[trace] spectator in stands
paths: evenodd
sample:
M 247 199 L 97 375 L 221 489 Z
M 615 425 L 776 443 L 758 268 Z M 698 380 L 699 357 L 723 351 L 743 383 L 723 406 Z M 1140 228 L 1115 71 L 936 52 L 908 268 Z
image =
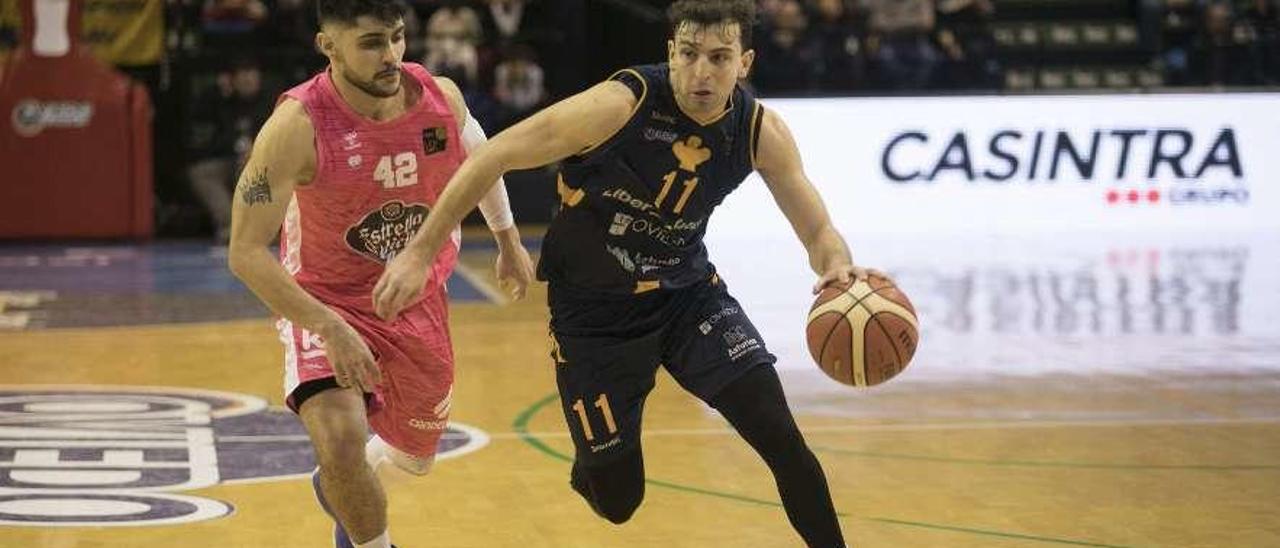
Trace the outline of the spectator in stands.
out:
M 858 16 L 855 6 L 845 0 L 816 0 L 814 7 L 813 33 L 818 41 L 821 49 L 821 56 L 820 88 L 825 91 L 846 91 L 851 90 L 862 84 L 865 76 L 865 58 L 860 38 L 865 33 L 865 26 Z
M 291 49 L 304 49 L 311 53 L 314 49 L 314 39 L 315 35 L 314 24 L 310 19 L 314 17 L 314 6 L 307 0 L 276 0 L 270 15 L 269 26 L 276 46 Z
M 315 9 L 314 0 L 275 0 L 269 10 L 269 18 L 266 24 L 266 33 L 273 51 L 263 52 L 271 60 L 266 70 L 284 81 L 301 81 L 307 79 L 327 66 L 327 59 L 315 53 Z M 406 23 L 417 20 L 406 16 Z M 409 41 L 410 46 L 415 42 Z
M 1253 38 L 1250 50 L 1255 82 L 1270 85 L 1280 84 L 1280 0 L 1253 0 L 1242 16 Z
M 761 20 L 771 20 L 780 11 L 781 7 L 787 0 L 758 0 L 757 4 L 758 6 L 757 17 Z
M 526 0 L 488 0 L 485 12 L 482 18 L 487 37 L 499 44 L 511 44 L 527 26 L 533 8 L 532 3 Z
M 188 154 L 192 161 L 187 171 L 192 190 L 205 207 L 213 223 L 217 241 L 225 243 L 229 237 L 231 197 L 235 179 L 247 159 L 254 137 L 274 106 L 274 96 L 263 89 L 261 68 L 252 59 L 241 59 L 233 63 L 229 70 L 218 75 L 215 87 L 197 101 L 188 128 Z
M 468 5 L 458 2 L 453 2 L 440 6 L 430 17 L 426 25 L 425 52 L 423 63 L 433 74 L 450 78 L 465 92 L 479 88 L 479 60 L 477 48 L 482 39 L 482 30 L 478 13 Z
M 499 106 L 499 110 L 494 133 L 513 125 L 546 104 L 548 98 L 544 81 L 544 72 L 537 62 L 535 52 L 530 46 L 520 44 L 510 47 L 495 68 L 493 94 Z
M 803 94 L 816 90 L 818 73 L 820 69 L 821 49 L 818 43 L 808 31 L 808 18 L 798 0 L 782 0 L 772 17 L 764 21 L 765 39 L 759 41 L 755 49 L 758 56 L 758 62 L 754 63 L 752 81 L 762 93 Z
M 1234 34 L 1234 15 L 1231 5 L 1226 2 L 1216 1 L 1205 6 L 1202 16 L 1202 25 L 1191 56 L 1191 71 L 1198 84 L 1212 86 L 1245 85 L 1250 83 L 1249 78 L 1250 73 L 1246 50 L 1236 42 Z
M 1176 86 L 1198 84 L 1198 79 L 1192 76 L 1191 59 L 1198 38 L 1197 29 L 1199 19 L 1195 0 L 1147 0 L 1141 5 L 1148 11 L 1146 27 L 1155 27 L 1152 15 L 1156 15 L 1160 30 L 1159 39 L 1161 51 L 1159 55 L 1159 63 L 1164 69 L 1166 83 Z M 1149 12 L 1158 9 L 1155 14 Z
M 933 0 L 866 0 L 870 15 L 870 36 L 868 40 L 868 50 L 881 79 L 891 89 L 899 90 L 912 89 L 926 89 L 931 86 L 941 57 L 933 42 L 933 36 L 936 26 L 935 6 Z
M 990 25 L 995 13 L 993 0 L 941 0 L 938 4 L 939 19 L 938 24 L 937 43 L 945 59 L 942 79 L 948 87 L 967 89 L 997 87 L 1000 82 L 999 66 L 994 56 L 995 43 Z
M 236 49 L 259 44 L 260 38 L 259 31 L 264 28 L 269 16 L 267 6 L 260 0 L 205 0 L 201 14 L 201 24 L 206 47 L 216 49 Z

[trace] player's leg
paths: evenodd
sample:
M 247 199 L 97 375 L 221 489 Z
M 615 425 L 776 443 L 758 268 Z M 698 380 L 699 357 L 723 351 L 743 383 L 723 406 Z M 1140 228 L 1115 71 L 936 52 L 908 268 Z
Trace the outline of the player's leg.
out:
M 419 437 L 417 445 L 432 448 L 421 450 L 429 455 L 413 455 L 395 447 L 378 434 L 371 434 L 365 445 L 365 460 L 380 486 L 409 484 L 420 479 L 430 472 L 435 462 L 435 448 L 439 442 L 439 430 L 425 438 Z M 329 502 L 321 483 L 320 470 L 318 466 L 311 478 L 311 483 L 321 507 L 338 523 L 333 530 L 334 545 L 338 548 L 356 548 L 357 544 L 353 543 Z M 390 544 L 390 537 L 388 531 L 384 529 L 384 533 L 364 544 L 370 547 L 380 547 L 385 544 Z M 387 424 L 375 420 L 370 422 L 375 430 L 387 430 Z M 404 439 L 403 433 L 390 434 L 397 439 Z M 379 411 L 378 416 L 386 416 L 388 412 Z M 448 420 L 446 411 L 442 420 Z M 428 397 L 423 401 L 431 401 Z
M 377 434 L 370 436 L 365 446 L 365 459 L 383 486 L 407 483 L 419 477 L 426 475 L 434 462 L 434 455 L 424 458 L 415 457 L 391 447 Z M 355 548 L 345 529 L 337 521 L 337 517 L 328 502 L 320 483 L 320 472 L 318 466 L 312 476 L 313 489 L 318 501 L 327 514 L 335 520 L 334 543 L 336 548 Z
M 772 472 L 789 521 L 810 547 L 843 547 L 844 543 L 832 502 L 827 482 L 820 464 L 806 443 L 793 418 L 777 375 L 771 363 L 766 363 L 752 368 L 750 372 L 731 383 L 708 402 L 721 413 L 764 460 Z
M 313 487 L 321 507 L 335 520 L 334 543 L 337 548 L 353 548 L 351 537 L 367 542 L 363 545 L 378 547 L 389 545 L 386 536 L 385 497 L 365 458 L 368 431 L 367 408 L 374 395 L 338 387 L 323 349 L 323 341 L 308 331 L 298 328 L 285 319 L 277 322 L 281 342 L 285 345 L 286 393 L 288 406 L 301 417 L 311 437 L 319 466 L 313 475 Z M 351 526 L 352 519 L 362 524 L 370 523 L 367 528 L 377 530 L 366 537 L 365 524 L 350 537 L 345 526 Z M 347 507 L 357 507 L 354 517 L 348 517 Z
M 584 498 L 595 513 L 615 524 L 627 522 L 644 498 L 644 476 L 640 437 L 641 415 L 645 398 L 653 387 L 657 364 L 657 337 L 626 339 L 599 337 L 575 337 L 555 335 L 552 355 L 556 362 L 556 373 L 562 409 L 575 447 L 575 458 L 570 479 L 571 487 Z
M 795 423 L 772 365 L 775 359 L 767 350 L 760 334 L 719 279 L 691 291 L 689 306 L 670 326 L 665 363 L 677 382 L 718 410 L 764 460 L 773 474 L 789 521 L 809 546 L 827 548 L 844 546 L 825 477 L 819 463 L 807 446 Z
M 358 547 L 388 545 L 387 535 L 386 499 L 381 485 L 365 458 L 367 423 L 363 394 L 351 389 L 332 388 L 315 393 L 300 403 L 299 414 L 312 440 L 318 465 L 318 475 L 322 502 L 335 517 L 349 537 L 352 544 Z M 336 542 L 341 545 L 344 539 L 336 538 Z
M 629 520 L 643 500 L 645 491 L 643 457 L 642 450 L 638 446 L 617 456 L 615 460 L 609 462 L 587 465 L 583 459 L 575 459 L 571 470 L 570 485 L 588 504 L 596 514 L 615 524 L 622 524 Z
M 419 305 L 401 312 L 402 322 L 417 328 L 401 332 L 383 333 L 386 343 L 380 347 L 383 378 L 369 422 L 374 435 L 366 445 L 366 459 L 386 484 L 414 482 L 427 475 L 432 468 L 441 437 L 447 428 L 451 411 L 454 380 L 454 358 L 448 330 L 447 297 L 441 287 L 424 293 Z

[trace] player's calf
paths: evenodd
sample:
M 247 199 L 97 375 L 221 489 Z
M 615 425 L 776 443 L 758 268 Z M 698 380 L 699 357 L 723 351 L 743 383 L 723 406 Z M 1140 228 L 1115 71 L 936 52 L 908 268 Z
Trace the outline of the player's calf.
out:
M 571 487 L 585 499 L 596 514 L 615 524 L 621 524 L 628 521 L 643 501 L 645 488 L 642 453 L 636 449 L 607 464 L 596 466 L 585 466 L 575 461 L 570 480 Z

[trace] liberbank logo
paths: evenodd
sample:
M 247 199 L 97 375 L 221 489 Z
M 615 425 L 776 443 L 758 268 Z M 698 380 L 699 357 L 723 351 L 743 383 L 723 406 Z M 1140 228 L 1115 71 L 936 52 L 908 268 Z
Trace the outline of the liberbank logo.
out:
M 886 141 L 881 154 L 881 175 L 896 185 L 953 183 L 980 185 L 1038 185 L 1067 184 L 1095 186 L 1099 199 L 1110 205 L 1169 204 L 1246 204 L 1249 200 L 1246 173 L 1234 128 L 1224 127 L 1214 131 L 1200 131 L 1184 128 L 1095 128 L 1078 130 L 1008 129 L 978 133 L 963 130 L 939 134 L 922 131 L 901 131 Z
M 298 419 L 287 410 L 269 407 L 264 399 L 242 394 L 203 390 L 165 387 L 0 385 L 0 526 L 136 526 L 188 523 L 228 516 L 234 509 L 224 501 L 177 493 L 222 484 L 282 480 L 309 476 L 315 464 L 311 445 Z M 484 432 L 452 423 L 442 438 L 439 459 L 475 451 L 488 442 Z

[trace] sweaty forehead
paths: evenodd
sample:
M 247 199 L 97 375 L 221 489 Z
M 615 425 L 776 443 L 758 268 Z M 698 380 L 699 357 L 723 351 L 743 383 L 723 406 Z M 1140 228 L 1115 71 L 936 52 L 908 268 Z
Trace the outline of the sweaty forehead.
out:
M 679 43 L 690 43 L 702 49 L 713 49 L 723 47 L 740 47 L 741 30 L 737 22 L 729 21 L 707 25 L 703 25 L 690 21 L 683 21 L 678 25 L 674 34 L 675 41 Z

